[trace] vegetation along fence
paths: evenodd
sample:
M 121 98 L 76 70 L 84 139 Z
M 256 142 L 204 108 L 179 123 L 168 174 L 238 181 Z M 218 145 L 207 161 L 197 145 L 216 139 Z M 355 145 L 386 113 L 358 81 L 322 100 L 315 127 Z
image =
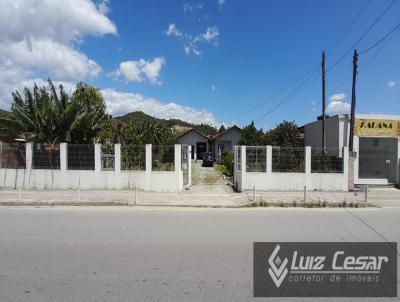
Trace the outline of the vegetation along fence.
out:
M 83 189 L 130 189 L 135 188 L 153 191 L 181 191 L 185 185 L 190 185 L 190 146 L 172 145 L 141 145 L 99 144 L 81 145 L 61 143 L 56 145 L 24 143 L 18 143 L 8 144 L 0 142 L 0 188 L 13 188 L 22 187 L 32 189 L 75 189 L 79 187 Z
M 255 188 L 259 190 L 304 190 L 304 188 L 311 190 L 339 190 L 344 191 L 348 190 L 348 149 L 343 147 L 343 150 L 333 149 L 326 150 L 314 149 L 310 147 L 300 148 L 296 148 L 272 146 L 235 146 L 234 182 L 236 187 L 239 191 L 251 190 Z
M 37 143 L 33 145 L 32 165 L 33 169 L 60 169 L 60 144 L 43 144 Z
M 15 169 L 25 169 L 26 163 L 26 154 L 25 143 L 6 143 L 0 142 L 0 168 Z

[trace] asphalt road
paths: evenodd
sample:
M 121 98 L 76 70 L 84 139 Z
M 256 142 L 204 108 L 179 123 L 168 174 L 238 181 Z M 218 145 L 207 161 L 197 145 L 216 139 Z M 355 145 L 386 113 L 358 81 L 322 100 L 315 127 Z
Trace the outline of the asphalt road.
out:
M 59 301 L 269 301 L 273 299 L 252 298 L 252 243 L 256 241 L 400 241 L 400 209 L 217 209 L 105 208 L 0 208 L 0 301 Z

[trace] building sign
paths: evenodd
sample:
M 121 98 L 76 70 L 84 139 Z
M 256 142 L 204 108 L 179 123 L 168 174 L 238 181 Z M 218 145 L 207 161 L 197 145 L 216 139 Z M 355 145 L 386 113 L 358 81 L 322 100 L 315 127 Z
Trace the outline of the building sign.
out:
M 397 297 L 397 242 L 392 242 L 258 242 L 254 242 L 254 297 L 388 297 Z
M 355 135 L 360 136 L 400 136 L 400 121 L 394 120 L 388 120 L 366 119 L 357 119 L 355 123 Z

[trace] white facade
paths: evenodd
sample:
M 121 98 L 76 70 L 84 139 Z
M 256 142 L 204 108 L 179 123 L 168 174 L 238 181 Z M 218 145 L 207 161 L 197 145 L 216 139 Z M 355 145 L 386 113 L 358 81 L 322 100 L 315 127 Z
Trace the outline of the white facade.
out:
M 353 146 L 353 151 L 355 152 L 354 173 L 354 184 L 378 185 L 400 184 L 400 136 L 374 136 L 370 135 L 365 137 L 354 135 Z M 338 153 L 344 147 L 348 147 L 350 132 L 350 115 L 336 115 L 326 119 L 326 147 L 330 153 L 336 149 Z M 390 141 L 391 145 L 396 144 L 397 139 L 397 155 L 391 155 L 379 164 L 388 166 L 386 173 L 378 173 L 382 169 L 376 169 L 376 175 L 370 175 L 367 177 L 363 177 L 363 170 L 370 168 L 374 165 L 378 165 L 377 159 L 373 157 L 374 152 L 380 152 L 380 156 L 384 156 L 382 148 L 387 148 L 387 142 Z M 317 148 L 321 148 L 322 136 L 322 121 L 318 120 L 304 126 L 305 145 Z M 400 121 L 400 116 L 394 115 L 356 115 L 356 119 L 377 120 L 387 120 Z M 371 160 L 359 160 L 366 151 L 370 152 Z M 360 147 L 360 139 L 362 141 Z M 376 146 L 373 148 L 374 143 Z
M 201 157 L 202 153 L 208 151 L 210 146 L 209 145 L 209 138 L 198 131 L 194 129 L 191 129 L 183 135 L 179 137 L 179 142 L 184 145 L 188 145 L 191 146 L 193 154 L 192 159 L 196 159 Z M 201 144 L 205 146 L 205 150 L 200 150 L 200 149 Z
M 233 152 L 235 146 L 239 145 L 239 143 L 241 136 L 241 130 L 237 127 L 232 127 L 227 130 L 221 133 L 216 135 L 214 141 L 215 149 L 215 155 L 218 160 L 222 159 L 222 154 L 229 151 Z
M 205 152 L 212 152 L 214 155 L 216 160 L 220 160 L 225 152 L 229 151 L 233 152 L 235 146 L 239 144 L 239 141 L 241 137 L 241 130 L 238 126 L 233 126 L 225 131 L 214 136 L 208 137 L 200 132 L 194 129 L 188 131 L 179 137 L 179 143 L 192 146 L 193 152 L 193 158 L 201 159 L 202 153 Z M 200 146 L 204 146 L 204 148 L 200 149 Z

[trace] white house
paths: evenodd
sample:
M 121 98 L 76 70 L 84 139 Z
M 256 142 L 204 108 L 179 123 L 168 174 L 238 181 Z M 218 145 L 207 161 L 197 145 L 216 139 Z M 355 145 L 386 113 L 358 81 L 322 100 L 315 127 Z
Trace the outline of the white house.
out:
M 191 129 L 183 134 L 179 138 L 179 143 L 193 146 L 192 147 L 192 159 L 201 159 L 204 152 L 212 152 L 215 156 L 216 160 L 221 160 L 224 153 L 228 151 L 234 151 L 234 147 L 238 145 L 241 135 L 241 129 L 235 125 L 220 133 L 215 135 L 206 135 L 195 129 Z
M 354 184 L 373 184 L 377 185 L 400 184 L 400 115 L 356 115 L 354 134 L 353 152 L 355 152 L 354 173 Z M 347 147 L 349 143 L 350 125 L 350 116 L 346 114 L 344 115 L 335 115 L 326 119 L 326 147 L 328 152 L 332 153 L 338 152 L 340 156 L 343 147 Z M 322 121 L 319 120 L 314 122 L 304 125 L 304 129 L 305 145 L 317 148 L 322 148 Z

